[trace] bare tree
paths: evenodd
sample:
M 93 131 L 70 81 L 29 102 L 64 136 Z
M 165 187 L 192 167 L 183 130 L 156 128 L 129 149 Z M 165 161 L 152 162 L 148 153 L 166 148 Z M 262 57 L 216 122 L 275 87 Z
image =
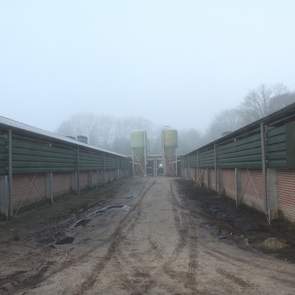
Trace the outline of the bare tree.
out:
M 180 154 L 184 154 L 196 148 L 202 144 L 202 138 L 200 133 L 198 130 L 191 128 L 189 129 L 185 129 L 179 130 L 178 135 L 178 153 Z
M 60 125 L 57 131 L 62 135 L 69 136 L 86 135 L 89 139 L 89 143 L 95 146 L 107 149 L 110 149 L 116 152 L 127 154 L 130 154 L 130 135 L 132 131 L 139 129 L 147 130 L 152 143 L 155 144 L 154 140 L 160 132 L 159 126 L 143 118 L 137 117 L 123 118 L 119 118 L 103 115 L 98 115 L 90 113 L 81 113 L 74 115 Z M 160 143 L 159 146 L 156 150 L 160 149 Z M 155 150 L 154 145 L 152 150 Z
M 207 142 L 222 136 L 229 132 L 231 132 L 241 127 L 242 126 L 242 122 L 240 113 L 239 109 L 231 109 L 229 110 L 225 110 L 219 113 L 214 119 L 210 125 L 205 136 L 205 141 Z
M 289 105 L 293 103 L 295 103 L 295 93 L 293 92 L 289 92 L 291 93 L 286 93 L 276 96 L 271 99 L 270 106 L 270 111 L 271 113 L 276 111 Z
M 280 104 L 280 100 L 278 98 L 289 92 L 283 84 L 277 84 L 273 86 L 269 87 L 263 84 L 255 89 L 249 92 L 249 94 L 245 97 L 243 102 L 240 107 L 240 113 L 243 124 L 247 124 L 259 119 L 263 117 L 284 106 L 284 104 Z
M 249 92 L 239 107 L 235 109 L 224 110 L 218 114 L 211 123 L 206 133 L 202 136 L 199 131 L 194 128 L 179 130 L 178 135 L 178 143 L 179 141 L 178 154 L 186 153 L 207 142 L 222 136 L 227 132 L 231 132 L 243 126 L 261 118 L 295 101 L 295 93 L 288 92 L 287 88 L 283 84 L 279 84 L 269 87 L 264 84 Z M 62 123 L 58 129 L 59 134 L 72 136 L 83 135 L 88 136 L 90 144 L 103 148 L 108 149 L 125 154 L 130 154 L 130 133 L 135 130 L 141 129 L 146 130 L 148 135 L 149 151 L 152 153 L 161 153 L 161 126 L 143 118 L 137 117 L 119 118 L 103 115 L 98 115 L 90 113 L 75 114 L 70 118 Z

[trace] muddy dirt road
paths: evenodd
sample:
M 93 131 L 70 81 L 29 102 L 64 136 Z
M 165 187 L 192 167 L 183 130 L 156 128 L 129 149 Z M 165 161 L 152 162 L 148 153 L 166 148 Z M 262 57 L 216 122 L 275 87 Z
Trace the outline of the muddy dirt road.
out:
M 105 200 L 95 199 L 97 194 L 104 195 L 100 191 L 87 195 L 92 201 L 92 205 L 71 215 L 45 222 L 41 225 L 31 224 L 21 226 L 21 216 L 19 223 L 13 225 L 13 230 L 6 224 L 1 225 L 2 232 L 0 250 L 1 260 L 0 293 L 7 294 L 144 294 L 256 294 L 295 294 L 295 264 L 278 259 L 247 247 L 243 248 L 208 229 L 208 217 L 186 194 L 180 181 L 170 178 L 133 178 L 113 185 L 111 192 L 103 191 L 109 197 Z M 9 230 L 13 232 L 6 241 L 4 233 L 8 234 Z M 18 237 L 14 236 L 18 229 Z

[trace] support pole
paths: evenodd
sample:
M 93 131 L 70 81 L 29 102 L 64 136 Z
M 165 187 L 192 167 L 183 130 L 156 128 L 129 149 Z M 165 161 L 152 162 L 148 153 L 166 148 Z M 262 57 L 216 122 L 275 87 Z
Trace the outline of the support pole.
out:
M 47 173 L 47 197 L 49 198 L 51 205 L 54 201 L 53 192 L 53 173 L 50 171 L 51 172 Z
M 218 180 L 218 174 L 217 159 L 217 146 L 218 145 L 214 144 L 214 162 L 215 178 L 215 189 L 217 193 L 219 193 Z
M 235 168 L 234 170 L 235 186 L 235 196 L 236 206 L 237 208 L 240 204 L 240 191 L 241 187 L 240 178 L 240 172 L 238 168 Z M 235 139 L 234 137 L 234 143 L 238 142 L 237 141 L 236 137 Z
M 132 149 L 132 173 L 134 177 L 135 175 L 135 162 L 134 149 Z
M 175 176 L 178 177 L 178 164 L 177 159 L 178 161 L 177 152 L 175 149 L 175 167 L 176 171 L 175 172 Z
M 264 185 L 263 187 L 265 200 L 265 211 L 267 218 L 268 223 L 270 224 L 271 222 L 271 216 L 270 212 L 268 196 L 267 181 L 267 168 L 266 149 L 266 127 L 262 122 L 260 125 L 261 149 L 261 156 L 262 166 L 262 170 Z
M 235 168 L 234 172 L 235 182 L 235 195 L 236 207 L 238 207 L 240 203 L 239 194 L 240 196 L 240 179 L 239 172 L 238 168 Z
M 105 152 L 103 155 L 103 182 L 106 183 L 107 182 L 106 169 L 106 161 Z
M 9 217 L 12 217 L 13 215 L 13 174 L 12 155 L 12 131 L 10 128 L 8 131 L 8 188 L 9 188 L 8 192 L 9 200 L 8 202 L 9 206 L 8 205 L 9 211 Z
M 199 171 L 200 173 L 199 168 L 199 151 L 197 151 L 196 154 L 196 168 L 197 172 L 196 181 L 199 186 L 200 186 L 200 178 Z
M 147 135 L 145 131 L 144 136 L 144 174 L 143 172 L 144 176 L 145 178 L 147 175 L 147 137 L 146 139 Z
M 76 174 L 76 178 L 77 190 L 79 197 L 80 195 L 80 155 L 79 146 L 77 146 L 77 161 Z

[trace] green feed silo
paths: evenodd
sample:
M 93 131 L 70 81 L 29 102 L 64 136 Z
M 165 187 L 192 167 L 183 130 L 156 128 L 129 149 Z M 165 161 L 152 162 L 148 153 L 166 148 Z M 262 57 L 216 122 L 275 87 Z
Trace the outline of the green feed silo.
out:
M 163 152 L 164 168 L 164 172 L 166 176 L 177 176 L 177 155 L 178 137 L 177 130 L 173 129 L 164 129 L 162 132 L 162 146 Z
M 147 149 L 147 135 L 146 131 L 142 130 L 138 130 L 140 131 L 135 131 L 131 133 L 131 142 L 132 154 L 133 170 L 133 174 L 139 176 L 145 176 L 146 174 Z

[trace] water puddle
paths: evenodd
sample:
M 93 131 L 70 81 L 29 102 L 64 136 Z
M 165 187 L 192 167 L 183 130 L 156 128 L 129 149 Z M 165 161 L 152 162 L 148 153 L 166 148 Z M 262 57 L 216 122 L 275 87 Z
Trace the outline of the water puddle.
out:
M 125 205 L 117 204 L 119 205 L 110 205 L 99 209 L 95 211 L 95 214 L 102 214 L 106 212 L 107 211 L 115 209 L 121 209 L 127 211 L 129 210 L 129 206 Z
M 74 237 L 68 236 L 65 237 L 59 240 L 57 240 L 55 244 L 58 245 L 70 244 L 73 243 L 74 239 Z

